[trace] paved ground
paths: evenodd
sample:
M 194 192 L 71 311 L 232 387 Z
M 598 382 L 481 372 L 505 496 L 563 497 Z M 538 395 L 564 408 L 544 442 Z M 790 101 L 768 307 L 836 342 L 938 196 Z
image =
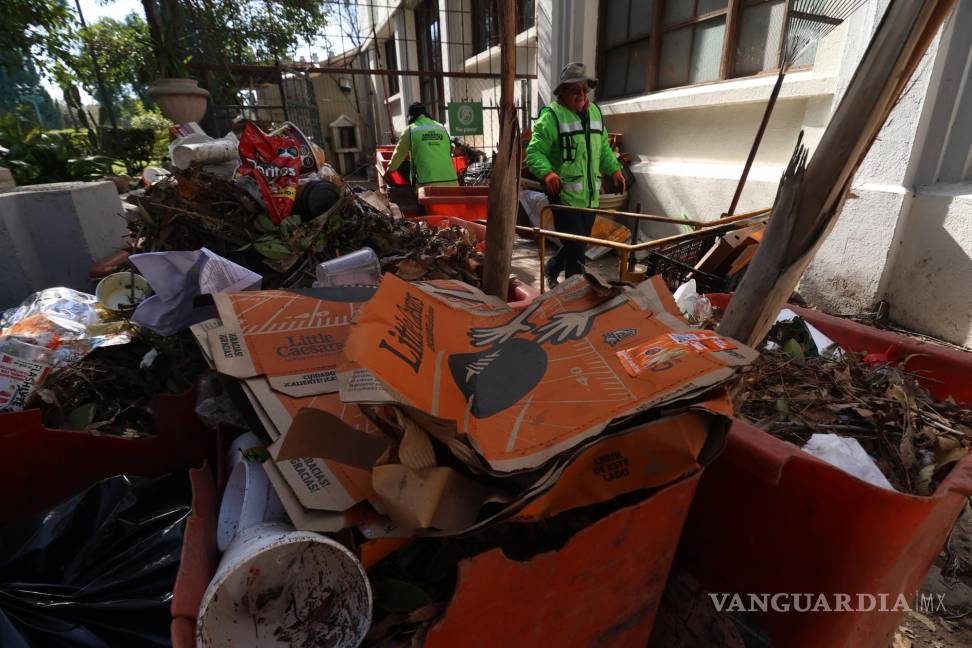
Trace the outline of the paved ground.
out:
M 514 246 L 512 258 L 512 272 L 522 282 L 540 290 L 540 264 L 537 244 L 533 241 L 517 237 Z M 612 251 L 598 259 L 587 263 L 587 270 L 605 279 L 617 279 L 618 259 Z M 546 258 L 550 257 L 552 252 L 548 244 Z

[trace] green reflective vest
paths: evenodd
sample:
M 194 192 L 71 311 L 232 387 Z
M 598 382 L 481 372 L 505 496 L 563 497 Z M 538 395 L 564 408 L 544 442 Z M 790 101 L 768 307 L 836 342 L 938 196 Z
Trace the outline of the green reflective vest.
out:
M 576 207 L 599 207 L 601 173 L 612 174 L 621 169 L 620 164 L 609 145 L 608 136 L 600 110 L 595 104 L 591 103 L 586 113 L 580 115 L 569 110 L 555 101 L 543 109 L 535 122 L 531 139 L 526 152 L 526 163 L 531 172 L 542 181 L 549 172 L 554 171 L 561 177 L 561 192 L 558 198 L 561 204 Z
M 434 183 L 457 182 L 457 174 L 452 160 L 450 136 L 444 126 L 429 117 L 423 115 L 407 127 L 406 134 L 410 141 L 411 163 L 411 180 L 413 185 L 418 186 Z

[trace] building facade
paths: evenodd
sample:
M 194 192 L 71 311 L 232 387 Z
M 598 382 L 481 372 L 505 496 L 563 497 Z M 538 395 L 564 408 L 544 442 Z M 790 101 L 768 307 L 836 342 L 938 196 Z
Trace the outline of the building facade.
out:
M 538 64 L 542 100 L 564 62 L 579 59 L 600 72 L 601 84 L 598 101 L 610 130 L 624 133 L 624 149 L 635 157 L 632 205 L 639 204 L 644 212 L 714 219 L 727 209 L 775 77 L 776 53 L 782 34 L 782 2 L 666 1 L 658 14 L 684 27 L 661 26 L 661 57 L 653 87 L 632 71 L 645 72 L 646 41 L 654 34 L 644 17 L 652 15 L 652 0 L 538 0 L 539 51 L 551 56 Z M 853 191 L 834 229 L 801 280 L 800 291 L 811 303 L 836 314 L 873 312 L 880 300 L 887 300 L 891 317 L 904 327 L 972 347 L 972 1 L 960 0 L 855 177 Z M 787 77 L 738 210 L 771 206 L 781 174 L 801 130 L 812 151 L 838 104 L 889 1 L 871 0 L 828 36 Z M 712 13 L 721 9 L 742 11 L 736 44 L 725 42 L 725 16 Z M 627 68 L 624 80 L 611 71 Z M 710 16 L 693 25 L 694 14 Z M 669 233 L 656 225 L 653 235 Z
M 785 34 L 786 0 L 519 0 L 524 16 L 517 35 L 517 71 L 537 78 L 516 86 L 522 122 L 535 118 L 540 107 L 550 102 L 562 66 L 580 60 L 601 79 L 596 95 L 609 131 L 623 133 L 622 148 L 632 156 L 635 179 L 629 206 L 647 213 L 714 219 L 727 210 L 776 77 Z M 801 280 L 800 291 L 812 304 L 838 314 L 871 312 L 886 299 L 891 317 L 904 327 L 972 347 L 972 0 L 959 0 L 855 177 L 851 194 L 834 229 Z M 801 55 L 786 78 L 737 211 L 769 207 L 800 132 L 812 153 L 850 81 L 890 0 L 868 0 L 851 18 Z M 499 72 L 494 0 L 423 0 L 371 6 L 361 1 L 362 23 L 383 45 L 372 49 L 369 64 L 377 68 Z M 404 114 L 410 102 L 423 99 L 444 122 L 447 103 L 467 99 L 498 104 L 498 80 L 403 76 L 373 78 L 378 136 L 389 141 L 405 127 Z M 489 151 L 499 137 L 494 123 L 474 142 Z M 645 225 L 644 237 L 674 233 L 663 225 Z

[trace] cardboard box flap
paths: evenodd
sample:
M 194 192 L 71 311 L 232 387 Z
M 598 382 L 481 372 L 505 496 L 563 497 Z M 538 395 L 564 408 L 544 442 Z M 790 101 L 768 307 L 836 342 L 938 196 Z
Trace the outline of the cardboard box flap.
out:
M 487 316 L 446 306 L 436 296 L 389 275 L 359 315 L 345 349 L 349 359 L 372 373 L 412 407 L 455 424 L 457 438 L 477 451 L 493 471 L 505 473 L 533 470 L 599 433 L 615 418 L 698 393 L 731 377 L 734 368 L 753 361 L 755 352 L 734 341 L 735 349 L 684 354 L 632 377 L 625 370 L 616 353 L 669 333 L 691 331 L 659 276 L 621 293 L 600 290 L 580 277 L 572 278 L 520 311 Z
M 373 484 L 375 491 L 382 500 L 392 521 L 403 528 L 416 529 L 436 529 L 459 532 L 474 523 L 482 505 L 490 495 L 488 488 L 447 467 L 437 467 L 415 471 L 401 464 L 376 466 L 373 472 Z
M 277 451 L 271 455 L 278 461 L 301 458 L 325 458 L 332 462 L 369 471 L 388 446 L 388 440 L 382 436 L 353 428 L 340 418 L 329 412 L 317 409 L 305 408 L 299 411 L 290 428 L 275 445 Z
M 326 512 L 310 510 L 303 507 L 287 483 L 274 461 L 265 461 L 262 465 L 269 479 L 292 523 L 297 530 L 310 531 L 325 533 L 335 533 L 348 526 L 348 521 L 343 513 Z
M 382 437 L 355 430 L 330 413 L 311 409 L 304 409 L 299 412 L 291 428 L 269 447 L 270 456 L 276 461 L 280 473 L 304 508 L 331 511 L 345 511 L 361 501 L 378 499 L 371 487 L 371 469 L 377 459 L 387 449 L 387 441 Z
M 214 298 L 223 326 L 208 332 L 209 343 L 217 369 L 221 372 L 239 378 L 265 376 L 273 388 L 292 396 L 304 396 L 338 391 L 336 367 L 343 362 L 343 350 L 353 318 L 361 303 L 350 301 L 329 301 L 288 291 L 252 291 L 241 293 L 217 293 Z
M 512 518 L 518 521 L 534 521 L 555 515 L 566 510 L 610 500 L 620 495 L 638 490 L 660 487 L 693 473 L 700 468 L 698 458 L 706 442 L 711 417 L 698 412 L 688 412 L 681 415 L 647 423 L 610 436 L 584 449 L 573 458 L 546 493 L 531 502 Z

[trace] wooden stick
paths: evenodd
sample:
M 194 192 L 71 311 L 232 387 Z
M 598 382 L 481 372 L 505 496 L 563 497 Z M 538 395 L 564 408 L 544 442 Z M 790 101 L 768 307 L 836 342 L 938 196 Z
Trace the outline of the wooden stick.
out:
M 516 58 L 514 38 L 516 33 L 516 0 L 500 0 L 501 51 L 500 141 L 490 180 L 490 190 L 487 202 L 489 221 L 486 234 L 486 254 L 483 271 L 483 289 L 487 293 L 507 301 L 519 189 L 520 159 L 519 129 L 514 107 L 514 81 Z
M 744 188 L 766 129 L 778 98 L 785 75 L 785 68 L 781 67 L 775 84 L 766 107 L 744 167 L 726 215 L 732 216 L 737 206 Z
M 841 102 L 824 132 L 813 158 L 807 165 L 806 151 L 799 143 L 781 183 L 771 217 L 759 249 L 732 300 L 719 328 L 720 333 L 756 347 L 761 342 L 790 296 L 803 272 L 834 225 L 850 187 L 853 176 L 904 89 L 918 62 L 954 4 L 954 0 L 909 0 L 891 2 Z

